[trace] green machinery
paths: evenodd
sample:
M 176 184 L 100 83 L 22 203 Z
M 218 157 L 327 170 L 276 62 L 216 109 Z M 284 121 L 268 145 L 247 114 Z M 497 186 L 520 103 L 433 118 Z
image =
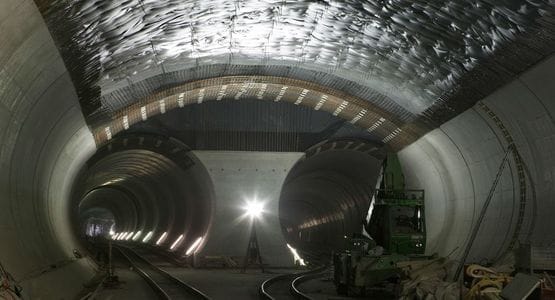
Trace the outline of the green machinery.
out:
M 365 237 L 359 237 L 347 240 L 349 244 L 346 251 L 334 254 L 334 282 L 336 286 L 338 295 L 365 295 L 367 287 L 378 285 L 386 280 L 395 279 L 403 272 L 397 265 L 398 262 L 409 261 L 408 257 L 397 254 L 383 255 L 380 253 L 371 253 L 370 248 L 375 249 L 376 245 L 374 241 Z
M 426 235 L 424 205 L 424 190 L 405 189 L 404 178 L 399 160 L 395 154 L 389 154 L 385 162 L 384 167 L 383 178 L 380 189 L 377 189 L 374 195 L 374 204 L 370 221 L 367 226 L 367 232 L 374 238 L 378 245 L 383 246 L 389 253 L 393 253 L 407 255 L 419 255 L 424 254 L 426 241 Z
M 345 251 L 334 254 L 334 279 L 338 294 L 349 295 L 360 295 L 365 293 L 367 287 L 378 285 L 388 281 L 396 281 L 403 273 L 398 263 L 418 259 L 427 259 L 423 255 L 425 250 L 426 236 L 424 205 L 424 190 L 413 190 L 405 189 L 404 178 L 399 160 L 395 154 L 389 154 L 383 168 L 383 177 L 380 188 L 376 190 L 373 196 L 374 201 L 370 220 L 366 226 L 367 231 L 375 240 L 360 236 L 348 239 Z

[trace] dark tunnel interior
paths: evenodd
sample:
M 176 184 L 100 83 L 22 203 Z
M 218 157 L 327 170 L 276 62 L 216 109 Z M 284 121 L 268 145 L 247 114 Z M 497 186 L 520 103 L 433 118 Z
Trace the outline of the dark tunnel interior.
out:
M 212 220 L 215 202 L 212 182 L 204 166 L 185 145 L 174 139 L 144 134 L 142 135 L 131 135 L 115 139 L 89 159 L 74 186 L 74 201 L 70 213 L 74 218 L 75 229 L 77 235 L 84 239 L 97 236 L 104 236 L 110 238 L 118 232 L 118 240 L 124 240 L 155 243 L 160 246 L 168 246 L 169 251 L 175 252 L 177 256 L 185 256 L 186 252 L 199 238 L 204 240 L 208 234 Z M 102 220 L 96 223 L 102 229 L 94 234 L 90 233 L 91 217 Z M 200 251 L 203 243 L 196 243 L 195 251 Z M 102 219 L 102 215 L 109 215 L 110 219 Z
M 416 256 L 443 259 L 441 284 L 454 288 L 468 263 L 490 267 L 506 263 L 516 267 L 521 253 L 532 253 L 528 268 L 555 274 L 555 100 L 555 1 L 547 0 L 404 1 L 358 0 L 213 0 L 0 0 L 0 283 L 0 300 L 4 295 L 29 299 L 75 299 L 98 285 L 99 274 L 109 274 L 111 267 L 96 255 L 113 246 L 153 253 L 178 265 L 177 272 L 208 287 L 214 299 L 228 299 L 234 290 L 237 300 L 259 294 L 259 283 L 275 272 L 304 271 L 333 262 L 332 254 L 351 252 L 351 237 L 368 234 L 363 229 L 388 227 L 367 223 L 377 196 L 377 188 L 382 183 L 384 159 L 394 155 L 399 163 L 396 171 L 403 179 L 402 189 L 423 191 L 420 199 L 387 199 L 399 206 L 417 205 L 420 233 L 402 236 L 420 249 Z M 123 250 L 117 268 L 129 288 L 104 290 L 106 298 L 153 298 L 153 290 L 123 262 Z M 233 280 L 220 280 L 227 270 L 237 271 Z M 252 275 L 251 283 L 232 281 Z M 248 272 L 263 266 L 271 272 Z
M 338 140 L 314 146 L 308 150 L 304 157 L 291 169 L 286 178 L 280 195 L 279 214 L 283 233 L 287 242 L 299 251 L 306 260 L 314 262 L 328 260 L 332 252 L 345 248 L 346 238 L 361 233 L 369 212 L 370 203 L 381 172 L 381 168 L 385 152 L 379 145 L 369 142 L 361 143 L 357 140 L 358 149 L 354 150 L 347 147 L 356 141 Z

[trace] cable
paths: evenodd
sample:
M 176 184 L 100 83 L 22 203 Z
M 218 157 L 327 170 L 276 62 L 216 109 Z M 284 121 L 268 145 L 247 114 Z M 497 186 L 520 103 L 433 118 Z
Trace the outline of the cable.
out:
M 21 300 L 21 289 L 17 284 L 17 283 L 11 274 L 7 272 L 3 265 L 0 262 L 0 297 L 1 295 L 3 299 L 9 299 L 5 296 L 6 295 L 10 296 L 9 300 L 10 299 L 13 300 L 17 299 L 13 296 L 14 294 L 18 297 L 16 298 Z M 11 287 L 13 284 L 13 290 Z
M 462 271 L 465 262 L 467 258 L 472 247 L 486 213 L 488 207 L 494 194 L 496 188 L 505 167 L 506 162 L 508 161 L 508 157 L 510 153 L 514 150 L 514 144 L 510 144 L 506 151 L 495 178 L 493 182 L 488 195 L 484 203 L 482 208 L 478 219 L 472 230 L 468 243 L 467 243 L 460 262 L 458 267 L 455 273 L 454 280 L 457 281 L 459 276 Z

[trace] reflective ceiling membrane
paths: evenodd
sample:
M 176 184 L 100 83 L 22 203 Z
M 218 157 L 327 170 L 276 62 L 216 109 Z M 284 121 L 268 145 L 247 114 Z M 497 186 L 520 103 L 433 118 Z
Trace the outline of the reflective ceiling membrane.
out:
M 230 75 L 284 76 L 328 86 L 340 92 L 351 93 L 402 121 L 391 133 L 409 123 L 418 128 L 417 136 L 453 117 L 554 51 L 555 20 L 554 15 L 555 2 L 551 0 L 459 1 L 380 1 L 376 0 L 312 1 L 257 0 L 233 1 L 138 0 L 114 1 L 88 0 L 35 0 L 42 12 L 74 81 L 88 125 L 95 131 L 121 113 L 126 107 L 142 101 L 151 93 L 168 89 L 186 82 Z M 117 98 L 124 101 L 111 102 Z

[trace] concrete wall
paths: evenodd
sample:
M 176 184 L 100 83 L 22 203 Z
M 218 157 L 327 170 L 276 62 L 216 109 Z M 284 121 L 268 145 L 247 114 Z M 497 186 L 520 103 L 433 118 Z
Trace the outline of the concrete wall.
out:
M 256 197 L 264 204 L 264 214 L 257 223 L 257 234 L 262 257 L 264 262 L 272 266 L 293 266 L 293 257 L 287 248 L 281 230 L 278 214 L 278 203 L 282 185 L 290 169 L 304 153 L 240 152 L 214 151 L 193 151 L 208 170 L 213 181 L 216 197 L 214 220 L 206 245 L 200 255 L 212 255 L 245 256 L 250 230 L 249 218 L 241 218 L 245 214 L 244 207 L 246 202 Z
M 479 104 L 424 136 L 420 140 L 401 151 L 400 155 L 409 186 L 426 188 L 427 198 L 427 227 L 429 232 L 428 251 L 446 254 L 455 251 L 454 257 L 460 255 L 486 198 L 508 145 L 507 137 L 513 139 L 524 163 L 524 172 L 527 173 L 526 204 L 523 221 L 520 226 L 519 239 L 539 244 L 555 241 L 555 220 L 553 216 L 555 204 L 552 200 L 555 195 L 554 184 L 555 160 L 553 156 L 555 149 L 555 126 L 553 116 L 555 112 L 555 57 L 553 56 L 523 74 L 517 79 L 484 99 L 483 103 L 499 118 L 498 122 Z M 514 158 L 510 155 L 509 165 L 504 171 L 479 233 L 469 257 L 470 261 L 494 260 L 509 244 L 518 222 L 520 190 L 518 169 Z M 536 202 L 531 188 L 535 189 Z M 531 228 L 534 220 L 536 228 Z
M 38 10 L 32 0 L 1 0 L 0 5 L 0 247 L 0 262 L 21 283 L 28 298 L 33 299 L 58 299 L 72 296 L 83 287 L 79 284 L 67 284 L 62 282 L 82 283 L 90 277 L 92 268 L 86 263 L 75 263 L 71 254 L 76 245 L 65 223 L 68 219 L 65 206 L 70 185 L 82 159 L 94 151 L 94 141 L 84 122 L 70 78 Z

